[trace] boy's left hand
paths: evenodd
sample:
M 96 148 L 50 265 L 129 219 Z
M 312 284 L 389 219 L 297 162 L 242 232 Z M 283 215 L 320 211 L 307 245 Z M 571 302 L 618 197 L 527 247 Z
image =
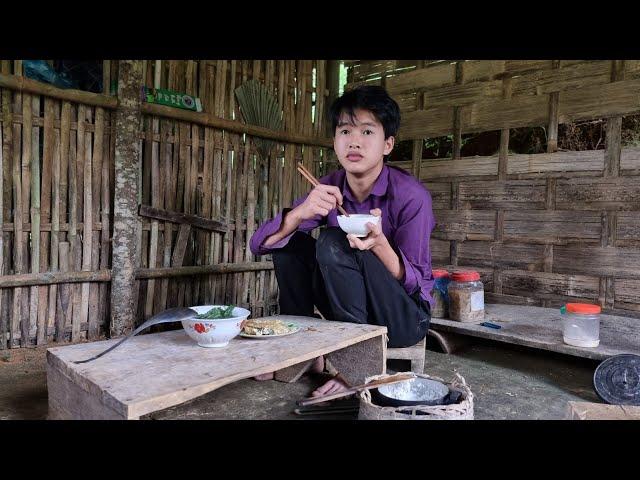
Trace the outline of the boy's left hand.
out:
M 385 245 L 388 241 L 382 230 L 382 226 L 381 224 L 382 220 L 381 217 L 377 224 L 369 223 L 366 224 L 370 234 L 363 238 L 359 238 L 352 234 L 348 234 L 347 238 L 351 247 L 361 250 L 368 250 Z M 369 213 L 380 218 L 382 213 L 380 209 L 372 209 Z

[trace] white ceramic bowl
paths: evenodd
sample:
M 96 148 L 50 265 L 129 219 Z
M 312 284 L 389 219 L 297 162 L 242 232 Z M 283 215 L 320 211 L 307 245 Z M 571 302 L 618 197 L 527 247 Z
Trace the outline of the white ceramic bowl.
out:
M 199 319 L 195 318 L 184 320 L 181 323 L 188 336 L 195 340 L 199 346 L 210 348 L 223 347 L 227 345 L 229 341 L 240 333 L 242 327 L 242 323 L 250 315 L 250 311 L 239 307 L 235 307 L 232 312 L 234 316 L 230 318 L 222 319 Z M 206 313 L 214 307 L 226 307 L 223 305 L 203 305 L 189 307 L 198 314 Z
M 342 230 L 349 234 L 353 234 L 357 237 L 364 237 L 368 235 L 369 231 L 366 225 L 368 223 L 378 224 L 380 220 L 380 217 L 368 214 L 350 214 L 349 217 L 342 215 L 337 216 L 338 224 Z

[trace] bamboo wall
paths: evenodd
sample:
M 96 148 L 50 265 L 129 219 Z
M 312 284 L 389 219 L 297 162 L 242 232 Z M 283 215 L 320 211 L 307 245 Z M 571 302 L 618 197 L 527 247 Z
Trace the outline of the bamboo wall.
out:
M 180 115 L 145 113 L 141 135 L 140 205 L 162 213 L 161 219 L 139 216 L 138 324 L 155 312 L 174 306 L 208 303 L 232 303 L 251 308 L 254 316 L 272 312 L 277 305 L 276 286 L 269 257 L 257 259 L 249 251 L 248 240 L 259 224 L 308 188 L 295 172 L 295 163 L 301 161 L 318 176 L 335 167 L 327 145 L 323 112 L 326 105 L 326 61 L 143 61 L 145 84 L 199 95 L 205 112 L 194 121 L 182 121 Z M 0 173 L 1 190 L 0 217 L 0 348 L 98 338 L 108 330 L 115 143 L 113 128 L 116 98 L 93 94 L 68 94 L 63 90 L 45 88 L 47 94 L 30 94 L 13 86 L 22 71 L 20 61 L 2 61 L 0 72 L 11 86 L 0 89 L 2 99 Z M 259 78 L 276 94 L 284 112 L 285 131 L 321 141 L 305 143 L 299 140 L 277 143 L 270 160 L 262 164 L 256 154 L 251 136 L 208 125 L 212 117 L 238 121 L 242 119 L 232 90 L 250 78 Z M 216 266 L 206 275 L 175 276 L 181 266 Z M 105 62 L 105 94 L 117 77 L 117 62 Z M 242 273 L 225 274 L 231 263 Z M 312 118 L 313 96 L 318 114 Z M 212 219 L 223 225 L 211 229 Z M 81 101 L 67 100 L 68 95 Z
M 393 62 L 350 62 L 349 86 L 361 83 L 383 83 L 400 104 L 403 116 L 399 139 L 413 141 L 413 158 L 399 165 L 417 174 L 432 194 L 437 226 L 432 236 L 433 264 L 455 268 L 472 266 L 481 272 L 488 300 L 500 303 L 557 306 L 568 301 L 598 302 L 607 312 L 640 317 L 640 148 L 621 145 L 621 116 L 640 113 L 640 61 L 531 61 Z M 558 124 L 607 118 L 605 149 L 589 151 L 557 151 Z M 547 132 L 547 153 L 524 155 L 509 152 L 509 128 L 542 126 Z M 460 157 L 462 133 L 500 130 L 500 150 L 491 157 Z M 422 160 L 422 139 L 453 134 L 453 158 Z

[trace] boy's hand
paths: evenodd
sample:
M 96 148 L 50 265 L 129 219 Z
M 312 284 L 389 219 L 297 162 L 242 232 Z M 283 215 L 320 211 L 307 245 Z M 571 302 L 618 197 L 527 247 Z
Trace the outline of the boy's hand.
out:
M 331 210 L 335 209 L 338 205 L 342 205 L 343 199 L 340 189 L 336 186 L 320 184 L 314 187 L 303 203 L 296 208 L 302 220 L 307 220 L 312 218 L 316 215 L 327 216 Z
M 347 238 L 351 247 L 361 250 L 367 250 L 386 245 L 388 241 L 382 230 L 382 224 L 381 226 L 382 219 L 380 219 L 377 224 L 369 223 L 366 224 L 370 234 L 363 238 L 359 238 L 352 234 L 348 234 Z M 372 209 L 369 213 L 380 218 L 382 213 L 380 209 Z

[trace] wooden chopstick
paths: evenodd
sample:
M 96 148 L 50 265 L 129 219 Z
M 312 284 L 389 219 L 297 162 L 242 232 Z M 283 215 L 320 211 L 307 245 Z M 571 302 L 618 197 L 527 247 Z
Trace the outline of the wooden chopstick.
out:
M 319 185 L 320 183 L 304 166 L 303 164 L 299 162 L 297 169 L 301 175 L 305 177 L 313 186 Z M 337 205 L 337 208 L 344 216 L 349 217 L 349 214 L 339 205 Z

